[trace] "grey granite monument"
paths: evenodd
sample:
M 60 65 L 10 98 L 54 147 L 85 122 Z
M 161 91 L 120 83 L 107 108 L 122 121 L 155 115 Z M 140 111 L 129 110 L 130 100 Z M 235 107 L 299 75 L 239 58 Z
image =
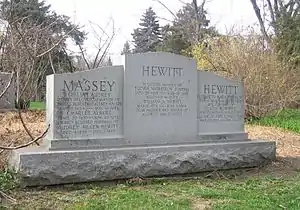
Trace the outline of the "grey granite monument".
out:
M 40 147 L 35 146 L 13 151 L 10 160 L 10 166 L 18 172 L 24 186 L 53 185 L 57 184 L 126 179 L 136 177 L 144 177 L 185 174 L 216 170 L 253 167 L 267 163 L 275 159 L 276 149 L 275 143 L 269 141 L 249 140 L 244 130 L 244 98 L 243 87 L 241 83 L 225 79 L 208 72 L 197 71 L 195 60 L 174 54 L 158 52 L 126 55 L 124 59 L 124 66 L 118 66 L 108 67 L 76 73 L 51 75 L 47 77 L 47 121 L 50 125 L 50 129 L 45 140 L 46 144 Z
M 10 110 L 14 110 L 15 108 L 15 103 L 16 97 L 15 90 L 15 83 L 13 78 L 11 79 L 12 73 L 0 72 L 0 95 L 2 95 L 2 97 L 0 99 L 0 110 L 3 111 Z M 7 91 L 4 93 L 5 89 Z M 3 93 L 5 94 L 2 94 Z

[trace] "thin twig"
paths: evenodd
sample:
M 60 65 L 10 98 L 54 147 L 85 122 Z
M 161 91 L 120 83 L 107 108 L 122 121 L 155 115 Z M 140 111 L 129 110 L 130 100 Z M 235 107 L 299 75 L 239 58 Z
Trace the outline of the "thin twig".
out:
M 115 30 L 114 21 L 111 23 L 113 24 L 112 28 L 113 30 L 112 35 L 109 40 L 109 42 L 106 47 L 97 65 L 97 67 L 102 63 L 105 57 L 106 56 L 109 49 L 115 36 Z
M 41 135 L 29 142 L 21 145 L 12 147 L 0 146 L 0 149 L 5 150 L 15 150 L 27 147 L 35 143 L 36 143 L 46 135 L 49 130 L 50 126 L 50 123 L 47 128 Z
M 1 150 L 0 151 L 0 155 L 5 151 L 7 150 L 3 149 Z M 10 147 L 14 144 L 12 143 L 7 146 Z M 3 137 L 2 136 L 2 138 L 3 138 Z
M 83 48 L 82 48 L 81 44 L 78 43 L 78 48 L 79 46 L 80 52 L 81 54 L 83 59 L 84 59 L 85 64 L 86 64 L 88 69 L 90 69 L 90 67 L 89 63 L 86 58 L 84 52 Z
M 20 120 L 26 132 L 30 137 L 32 141 L 34 141 L 34 137 L 33 136 L 27 127 L 24 121 L 22 116 L 20 107 L 18 107 L 18 112 Z M 39 146 L 38 142 L 37 141 L 33 142 Z M 19 103 L 19 100 L 18 101 Z
M 62 42 L 70 33 L 76 29 L 76 27 L 74 27 L 69 31 L 57 42 L 50 48 L 44 52 L 36 56 L 37 58 L 41 57 L 50 52 Z
M 13 79 L 14 73 L 13 71 L 11 74 L 11 76 L 9 82 L 2 93 L 0 94 L 0 98 L 4 97 L 3 96 L 7 91 L 11 85 Z
M 17 203 L 16 199 L 13 198 L 4 193 L 5 192 L 0 191 L 0 196 L 1 196 L 6 199 L 15 204 Z
M 53 74 L 56 74 L 55 67 L 54 69 L 53 61 L 51 55 L 51 53 L 47 54 L 49 55 L 49 59 L 51 68 L 52 68 Z
M 68 62 L 70 68 L 70 72 L 74 72 L 74 67 L 71 60 L 70 61 L 70 57 L 67 52 L 65 48 L 62 48 L 63 52 L 66 54 L 66 58 Z
M 176 19 L 177 19 L 177 16 L 165 5 L 162 1 L 158 0 L 152 0 L 158 2 L 160 4 L 166 9 L 167 9 L 170 14 Z

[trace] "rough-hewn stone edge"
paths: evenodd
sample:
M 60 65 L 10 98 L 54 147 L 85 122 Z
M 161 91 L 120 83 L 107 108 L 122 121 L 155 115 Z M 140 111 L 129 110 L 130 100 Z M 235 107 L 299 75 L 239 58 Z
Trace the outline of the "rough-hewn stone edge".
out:
M 110 149 L 79 151 L 42 151 L 42 149 L 34 151 L 34 148 L 18 150 L 13 152 L 13 157 L 10 162 L 11 167 L 15 168 L 21 177 L 22 185 L 27 186 L 36 186 L 86 182 L 95 181 L 105 181 L 132 178 L 133 177 L 145 177 L 186 174 L 217 170 L 252 167 L 259 166 L 274 160 L 276 155 L 276 147 L 275 142 L 263 141 L 249 141 L 247 142 L 238 142 L 206 144 L 181 145 L 150 147 L 143 147 Z

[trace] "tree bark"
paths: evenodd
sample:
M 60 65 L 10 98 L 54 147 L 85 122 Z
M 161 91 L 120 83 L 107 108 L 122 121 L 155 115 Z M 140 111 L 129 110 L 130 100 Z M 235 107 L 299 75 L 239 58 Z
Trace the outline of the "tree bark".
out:
M 253 8 L 259 22 L 260 28 L 263 35 L 268 43 L 272 42 L 271 41 L 271 40 L 268 34 L 267 33 L 263 20 L 261 16 L 260 10 L 257 4 L 256 0 L 250 0 L 252 4 Z

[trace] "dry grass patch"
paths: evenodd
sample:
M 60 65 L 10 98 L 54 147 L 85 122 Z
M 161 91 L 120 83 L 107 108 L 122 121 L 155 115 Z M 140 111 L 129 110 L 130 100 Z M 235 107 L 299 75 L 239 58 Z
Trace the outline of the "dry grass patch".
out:
M 300 134 L 293 133 L 279 128 L 269 127 L 260 126 L 256 125 L 247 125 L 245 130 L 249 133 L 249 137 L 252 139 L 275 141 L 277 145 L 277 152 L 279 156 L 284 157 L 300 157 Z
M 7 113 L 0 113 L 0 146 L 8 146 L 19 145 L 30 141 L 30 137 L 27 134 L 20 120 L 18 113 L 14 112 Z M 45 111 L 29 111 L 22 114 L 24 120 L 28 128 L 34 137 L 39 135 L 44 132 L 46 128 L 45 119 Z M 0 154 L 0 170 L 3 168 L 7 159 L 8 151 L 4 151 L 4 152 Z

